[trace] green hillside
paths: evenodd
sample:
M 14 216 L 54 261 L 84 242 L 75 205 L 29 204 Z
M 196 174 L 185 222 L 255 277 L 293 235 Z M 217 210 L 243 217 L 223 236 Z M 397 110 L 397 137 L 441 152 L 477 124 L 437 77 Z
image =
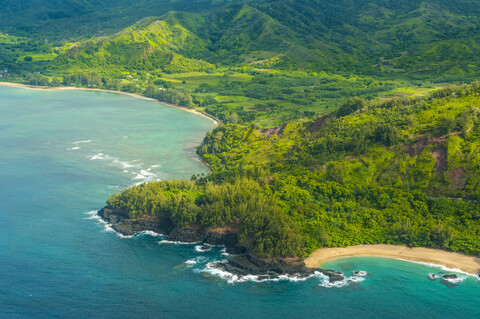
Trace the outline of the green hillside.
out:
M 162 1 L 154 3 L 146 0 L 133 4 L 125 0 L 114 4 L 102 1 L 70 1 L 46 5 L 38 12 L 33 12 L 32 6 L 9 3 L 2 10 L 4 25 L 0 24 L 0 31 L 25 37 L 25 41 L 42 43 L 42 50 L 59 56 L 52 66 L 44 63 L 20 68 L 60 76 L 57 66 L 62 70 L 71 66 L 90 69 L 100 66 L 117 66 L 137 70 L 180 72 L 202 70 L 213 64 L 217 67 L 245 66 L 266 69 L 321 71 L 344 74 L 372 75 L 381 77 L 441 81 L 473 80 L 479 72 L 479 9 L 473 2 L 464 0 L 450 1 L 317 1 L 192 1 L 187 5 L 181 1 Z M 74 30 L 62 39 L 50 32 L 49 23 L 65 30 Z M 0 52 L 2 60 L 8 61 L 13 48 L 2 45 Z M 45 29 L 30 29 L 22 24 L 23 18 L 37 26 L 45 25 Z M 8 23 L 9 17 L 22 13 L 20 22 Z M 79 37 L 102 34 L 79 42 Z M 27 53 L 44 54 L 28 47 Z M 93 31 L 81 29 L 89 25 Z M 29 40 L 28 34 L 38 34 Z M 178 11 L 164 14 L 173 8 Z M 158 17 L 144 19 L 145 15 Z M 21 57 L 23 52 L 18 52 L 16 58 Z M 54 9 L 64 13 L 56 14 Z
M 202 40 L 178 23 L 174 14 L 169 14 L 164 19 L 158 20 L 150 18 L 144 19 L 112 36 L 96 39 L 73 45 L 63 54 L 53 61 L 52 69 L 61 72 L 70 69 L 90 69 L 94 70 L 100 68 L 124 69 L 133 71 L 138 70 L 158 70 L 165 72 L 200 71 L 214 66 L 206 62 L 194 58 L 207 55 L 207 50 Z
M 191 182 L 162 182 L 139 185 L 114 195 L 107 201 L 110 206 L 128 211 L 133 218 L 145 214 L 161 214 L 167 216 L 177 225 L 200 224 L 208 226 L 223 226 L 240 222 L 241 226 L 238 238 L 259 257 L 286 256 L 304 256 L 322 246 L 345 246 L 357 244 L 391 243 L 442 248 L 476 255 L 480 253 L 479 229 L 480 210 L 475 201 L 480 199 L 480 144 L 479 99 L 480 87 L 477 81 L 472 86 L 450 87 L 436 92 L 427 98 L 368 103 L 360 99 L 354 99 L 344 104 L 335 115 L 304 123 L 289 123 L 275 129 L 261 130 L 253 126 L 223 125 L 207 135 L 197 151 L 211 167 L 213 174 L 207 177 L 194 176 Z
M 94 35 L 104 35 L 113 34 L 147 16 L 160 16 L 168 12 L 177 10 L 193 12 L 199 12 L 217 7 L 229 2 L 229 0 L 119 0 L 112 1 L 106 0 L 3 0 L 0 9 L 0 30 L 24 36 L 32 36 L 51 40 L 69 40 L 81 38 L 88 38 Z

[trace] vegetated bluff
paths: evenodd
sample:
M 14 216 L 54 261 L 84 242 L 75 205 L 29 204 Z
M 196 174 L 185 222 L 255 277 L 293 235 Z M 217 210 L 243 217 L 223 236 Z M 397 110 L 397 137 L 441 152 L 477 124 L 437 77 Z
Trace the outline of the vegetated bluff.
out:
M 390 243 L 441 248 L 478 255 L 480 251 L 480 210 L 476 201 L 480 196 L 480 147 L 479 143 L 480 125 L 480 85 L 476 82 L 470 86 L 451 87 L 436 92 L 428 98 L 416 99 L 399 99 L 382 102 L 368 102 L 358 99 L 350 101 L 341 107 L 335 116 L 319 119 L 314 122 L 288 123 L 275 133 L 267 135 L 254 126 L 228 125 L 221 126 L 206 136 L 198 151 L 202 158 L 210 164 L 213 174 L 207 177 L 194 176 L 191 181 L 162 181 L 135 186 L 109 198 L 108 206 L 128 212 L 133 219 L 152 214 L 167 217 L 174 225 L 239 226 L 238 241 L 259 257 L 297 256 L 304 257 L 321 246 L 344 246 L 358 244 Z M 464 200 L 455 200 L 448 197 L 460 197 Z

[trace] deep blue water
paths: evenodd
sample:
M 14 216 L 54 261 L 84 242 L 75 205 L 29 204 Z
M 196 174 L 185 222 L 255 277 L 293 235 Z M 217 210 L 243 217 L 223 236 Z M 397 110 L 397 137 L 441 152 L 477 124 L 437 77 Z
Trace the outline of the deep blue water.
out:
M 211 252 L 198 253 L 193 245 L 178 245 L 161 243 L 162 237 L 142 235 L 131 238 L 121 238 L 109 230 L 89 213 L 102 207 L 109 194 L 139 182 L 161 178 L 187 178 L 196 173 L 207 173 L 205 167 L 193 157 L 194 147 L 200 143 L 206 131 L 214 127 L 210 120 L 148 101 L 110 93 L 82 91 L 37 91 L 14 88 L 0 87 L 0 318 L 13 318 L 480 318 L 480 281 L 469 276 L 457 285 L 450 286 L 438 281 L 428 281 L 427 273 L 441 273 L 441 269 L 401 261 L 376 258 L 351 258 L 331 262 L 326 266 L 343 272 L 351 277 L 343 287 L 329 287 L 320 276 L 301 282 L 251 282 L 230 283 L 204 272 L 207 262 L 224 258 L 221 247 L 214 247 Z M 371 274 L 363 279 L 351 276 L 353 270 L 363 270 Z

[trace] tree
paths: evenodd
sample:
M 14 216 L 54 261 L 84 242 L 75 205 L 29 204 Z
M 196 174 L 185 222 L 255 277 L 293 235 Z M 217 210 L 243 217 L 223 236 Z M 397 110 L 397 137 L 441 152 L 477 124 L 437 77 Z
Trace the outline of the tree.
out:
M 336 113 L 338 117 L 343 117 L 353 113 L 364 108 L 366 105 L 366 101 L 360 98 L 356 97 L 354 98 L 347 101 L 347 102 L 340 106 Z

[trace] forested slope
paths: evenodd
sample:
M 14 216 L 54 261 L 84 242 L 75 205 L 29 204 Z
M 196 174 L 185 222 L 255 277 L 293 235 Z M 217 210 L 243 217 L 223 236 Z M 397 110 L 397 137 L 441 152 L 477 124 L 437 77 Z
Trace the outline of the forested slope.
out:
M 217 7 L 229 2 L 228 0 L 119 0 L 113 1 L 109 0 L 0 0 L 0 30 L 10 33 L 14 33 L 19 35 L 45 38 L 51 40 L 68 40 L 82 38 L 88 38 L 94 35 L 108 35 L 116 32 L 147 16 L 159 16 L 171 11 L 177 10 L 195 12 L 199 12 Z
M 254 126 L 224 125 L 207 134 L 198 154 L 211 165 L 213 174 L 208 177 L 193 176 L 192 181 L 159 182 L 137 186 L 115 195 L 107 201 L 110 206 L 128 211 L 133 218 L 146 214 L 165 214 L 177 225 L 197 224 L 219 226 L 241 223 L 239 240 L 250 246 L 254 254 L 261 257 L 284 256 L 305 256 L 320 246 L 343 246 L 357 244 L 391 243 L 443 248 L 473 254 L 480 254 L 480 210 L 475 201 L 479 199 L 480 154 L 479 135 L 480 85 L 476 82 L 471 86 L 451 87 L 437 92 L 429 98 L 414 100 L 409 99 L 367 103 L 358 99 L 350 101 L 341 107 L 335 116 L 318 119 L 314 122 L 290 123 L 274 130 L 260 130 Z M 464 199 L 448 199 L 460 196 Z

